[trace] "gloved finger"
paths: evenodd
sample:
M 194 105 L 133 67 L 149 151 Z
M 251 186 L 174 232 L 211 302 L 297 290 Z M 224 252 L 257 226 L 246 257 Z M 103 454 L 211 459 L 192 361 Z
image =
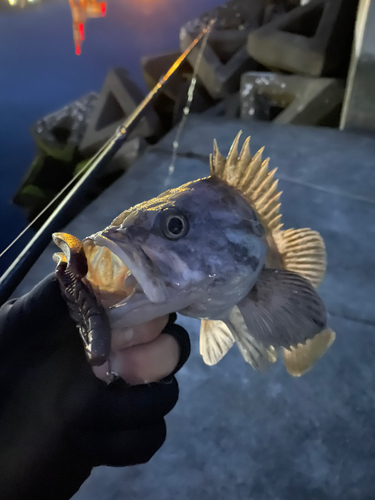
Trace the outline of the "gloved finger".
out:
M 160 384 L 156 383 L 144 385 L 128 386 L 121 378 L 108 385 L 92 376 L 90 389 L 86 386 L 78 387 L 71 393 L 65 396 L 64 404 L 61 410 L 65 422 L 69 422 L 84 431 L 91 428 L 100 433 L 104 431 L 117 429 L 134 428 L 141 426 L 149 425 L 155 421 L 161 419 L 172 410 L 177 402 L 179 391 L 176 379 L 172 377 L 168 383 Z M 85 398 L 81 397 L 84 390 Z M 87 394 L 91 389 L 91 394 Z
M 81 396 L 82 392 L 76 389 L 70 400 L 70 404 L 65 403 L 66 417 L 73 414 L 80 415 L 79 420 L 86 426 L 110 426 L 114 427 L 123 425 L 134 426 L 140 425 L 151 421 L 155 418 L 162 417 L 172 410 L 178 399 L 178 387 L 176 379 L 169 374 L 161 383 L 154 383 L 145 385 L 127 386 L 123 380 L 119 379 L 107 386 L 104 382 L 94 377 L 90 377 L 90 386 L 95 389 L 91 397 L 87 397 L 88 387 L 84 387 L 83 391 L 86 395 L 84 409 L 79 406 L 83 404 Z M 176 318 L 172 317 L 165 328 L 163 335 L 173 337 L 174 341 L 178 343 L 180 356 L 173 370 L 174 374 L 181 368 L 188 358 L 190 353 L 190 342 L 188 334 L 185 329 L 178 325 L 173 324 Z
M 175 375 L 179 371 L 189 358 L 191 351 L 191 345 L 189 336 L 187 332 L 184 328 L 179 325 L 174 324 L 175 318 L 169 321 L 162 333 L 172 336 L 179 345 L 179 349 L 180 355 L 179 360 L 173 371 L 170 375 Z
M 71 444 L 76 447 L 80 454 L 87 457 L 90 462 L 94 466 L 106 465 L 109 466 L 127 466 L 141 464 L 148 462 L 164 443 L 166 435 L 166 427 L 164 419 L 159 419 L 149 426 L 143 426 L 132 429 L 119 431 L 110 431 L 98 432 L 94 430 L 70 429 L 68 438 Z

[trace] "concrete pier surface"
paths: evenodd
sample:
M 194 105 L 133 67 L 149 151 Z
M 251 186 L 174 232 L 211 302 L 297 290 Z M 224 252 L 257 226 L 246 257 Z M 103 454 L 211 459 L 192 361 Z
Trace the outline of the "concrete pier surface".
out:
M 252 153 L 265 144 L 265 157 L 271 156 L 270 167 L 278 167 L 285 227 L 310 227 L 320 232 L 325 239 L 328 255 L 328 271 L 320 292 L 330 312 L 330 325 L 337 333 L 336 341 L 327 354 L 302 378 L 290 378 L 281 361 L 265 374 L 256 373 L 243 360 L 236 347 L 215 367 L 206 367 L 199 354 L 199 322 L 179 316 L 179 322 L 191 333 L 192 351 L 190 359 L 178 375 L 181 393 L 177 407 L 167 416 L 168 434 L 165 445 L 147 465 L 127 468 L 97 468 L 75 496 L 73 500 L 300 500 L 374 500 L 375 494 L 375 138 L 331 129 L 275 125 L 252 121 L 210 119 L 196 116 L 189 119 L 183 133 L 174 172 L 169 174 L 174 130 L 153 147 L 121 178 L 70 223 L 64 230 L 81 238 L 103 228 L 124 209 L 187 181 L 209 175 L 208 158 L 215 137 L 222 153 L 226 154 L 237 132 L 242 128 L 244 137 L 251 135 Z M 24 293 L 55 268 L 51 257 L 56 248 L 51 244 L 20 285 L 15 295 Z

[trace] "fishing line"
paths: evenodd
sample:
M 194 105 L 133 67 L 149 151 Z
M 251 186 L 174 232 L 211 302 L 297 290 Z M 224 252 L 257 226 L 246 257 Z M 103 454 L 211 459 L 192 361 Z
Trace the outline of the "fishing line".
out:
M 201 47 L 200 47 L 194 67 L 192 78 L 188 90 L 188 97 L 185 106 L 183 110 L 183 115 L 181 120 L 177 128 L 175 138 L 173 142 L 172 157 L 169 167 L 168 171 L 168 175 L 165 182 L 165 186 L 167 187 L 174 172 L 180 138 L 188 116 L 190 112 L 197 80 L 197 75 L 203 54 L 207 44 L 208 38 L 211 32 L 212 27 L 216 21 L 216 18 L 210 21 L 207 27 L 207 31 L 202 41 Z
M 27 230 L 31 228 L 40 217 L 55 203 L 72 184 L 85 172 L 89 165 L 88 163 L 70 180 L 40 212 L 18 235 L 0 254 L 0 258 L 3 257 L 6 252 L 25 234 Z
M 202 44 L 198 54 L 191 82 L 188 91 L 188 99 L 183 111 L 184 113 L 178 128 L 173 146 L 172 160 L 169 169 L 169 177 L 171 176 L 174 170 L 174 166 L 177 156 L 177 150 L 179 146 L 179 139 L 191 107 L 194 92 L 196 84 L 197 74 L 202 56 L 207 43 L 208 37 L 211 31 L 212 26 L 216 21 L 216 19 L 212 19 L 205 30 L 207 30 L 202 40 Z M 26 233 L 47 210 L 56 202 L 75 181 L 91 167 L 92 162 L 88 160 L 88 163 L 70 180 L 40 212 L 18 235 L 0 254 L 0 259 L 4 256 L 7 251 Z M 99 156 L 101 149 L 100 151 L 94 156 Z M 167 184 L 168 179 L 166 181 Z

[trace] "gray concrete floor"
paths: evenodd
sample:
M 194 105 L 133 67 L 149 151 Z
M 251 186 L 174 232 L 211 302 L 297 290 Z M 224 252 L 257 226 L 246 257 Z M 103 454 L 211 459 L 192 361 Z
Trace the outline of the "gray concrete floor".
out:
M 208 174 L 208 157 L 215 136 L 223 153 L 227 153 L 231 142 L 239 129 L 252 136 L 253 152 L 264 144 L 273 167 L 277 167 L 282 191 L 282 211 L 286 227 L 311 227 L 321 232 L 326 242 L 329 261 L 327 276 L 320 290 L 330 313 L 330 323 L 337 333 L 337 340 L 325 357 L 319 361 L 311 372 L 299 379 L 289 377 L 281 362 L 265 374 L 256 373 L 244 363 L 235 346 L 216 367 L 205 366 L 199 355 L 198 341 L 199 321 L 180 317 L 179 321 L 191 334 L 193 348 L 191 357 L 178 376 L 181 389 L 180 401 L 168 417 L 168 437 L 164 446 L 149 463 L 143 466 L 122 469 L 98 468 L 75 496 L 73 500 L 190 500 L 194 499 L 215 500 L 233 499 L 240 500 L 373 500 L 375 496 L 375 226 L 375 138 L 325 129 L 270 125 L 266 123 L 214 120 L 195 117 L 189 120 L 184 131 L 174 173 L 168 177 L 173 133 L 152 149 L 123 177 L 74 220 L 65 230 L 80 238 L 102 228 L 127 207 L 156 195 L 168 188 Z M 24 293 L 53 269 L 51 244 L 17 290 L 17 294 Z

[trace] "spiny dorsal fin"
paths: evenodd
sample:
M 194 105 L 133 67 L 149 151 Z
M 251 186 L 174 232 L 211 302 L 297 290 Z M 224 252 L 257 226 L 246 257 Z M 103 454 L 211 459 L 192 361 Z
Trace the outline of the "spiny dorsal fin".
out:
M 299 274 L 311 282 L 316 289 L 319 286 L 325 274 L 327 262 L 325 245 L 323 240 L 319 233 L 308 228 L 301 229 L 291 229 L 274 233 L 273 237 L 282 258 L 283 266 L 285 269 Z
M 278 188 L 278 180 L 274 178 L 277 169 L 269 170 L 269 159 L 262 161 L 263 147 L 255 155 L 251 156 L 249 144 L 250 136 L 245 141 L 238 157 L 238 145 L 241 133 L 240 131 L 234 140 L 226 160 L 220 153 L 216 141 L 214 141 L 214 154 L 211 158 L 211 175 L 218 177 L 237 189 L 244 195 L 258 214 L 260 221 L 267 233 L 271 234 L 275 242 L 277 249 L 281 256 L 284 269 L 298 273 L 307 279 L 317 288 L 324 276 L 326 268 L 326 254 L 324 242 L 318 232 L 306 229 L 282 231 L 282 216 L 280 212 L 281 205 L 280 200 L 281 192 Z
M 242 133 L 241 130 L 237 135 L 232 144 L 227 157 L 225 165 L 224 175 L 224 179 L 227 183 L 232 185 L 237 172 L 238 154 L 238 145 L 240 137 Z
M 211 175 L 221 179 L 237 189 L 246 197 L 251 205 L 257 212 L 261 222 L 265 229 L 271 232 L 282 228 L 280 209 L 280 197 L 281 193 L 278 189 L 277 184 L 278 181 L 274 178 L 277 168 L 270 172 L 268 168 L 269 158 L 262 162 L 262 155 L 264 148 L 261 148 L 252 158 L 250 152 L 250 136 L 245 141 L 238 157 L 238 145 L 241 133 L 240 131 L 234 140 L 226 160 L 220 153 L 216 141 L 214 141 L 214 154 L 210 158 L 210 163 Z
M 202 356 L 205 363 L 211 366 L 217 364 L 227 353 L 234 343 L 234 338 L 226 324 L 219 320 L 201 320 L 200 337 L 200 353 Z
M 210 165 L 211 175 L 223 179 L 223 176 L 225 168 L 226 163 L 225 159 L 221 154 L 218 147 L 216 140 L 214 138 L 213 147 L 213 154 L 210 158 Z

